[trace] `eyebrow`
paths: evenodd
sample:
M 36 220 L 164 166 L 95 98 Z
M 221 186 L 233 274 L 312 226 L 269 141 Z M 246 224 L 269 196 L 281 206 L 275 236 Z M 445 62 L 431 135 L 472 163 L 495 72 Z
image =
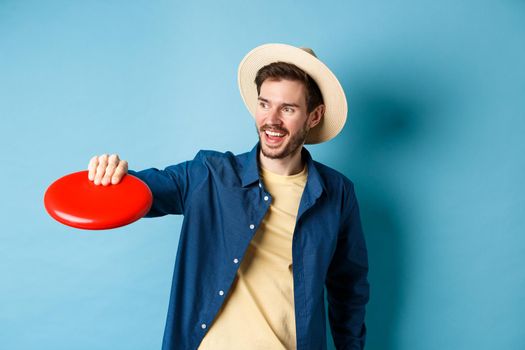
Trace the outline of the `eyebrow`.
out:
M 280 106 L 287 107 L 294 107 L 299 108 L 300 106 L 300 105 L 293 103 L 284 103 Z M 260 97 L 258 97 L 258 100 L 264 102 L 269 103 L 270 101 L 264 98 Z

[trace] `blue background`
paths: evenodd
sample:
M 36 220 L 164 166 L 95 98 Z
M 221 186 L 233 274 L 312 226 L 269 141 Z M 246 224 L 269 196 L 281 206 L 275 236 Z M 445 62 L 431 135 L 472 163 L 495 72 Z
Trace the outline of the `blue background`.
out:
M 256 141 L 253 123 L 238 94 L 236 72 L 239 61 L 252 47 L 272 41 L 312 47 L 335 73 L 348 93 L 349 119 L 341 135 L 329 143 L 309 147 L 315 158 L 343 172 L 355 182 L 370 254 L 372 295 L 368 310 L 368 349 L 525 349 L 525 191 L 524 187 L 525 81 L 525 1 L 481 1 L 285 1 L 43 1 L 0 0 L 1 226 L 0 241 L 0 348 L 9 349 L 159 349 L 161 343 L 181 218 L 144 219 L 117 230 L 98 232 L 76 230 L 52 221 L 43 208 L 45 188 L 61 175 L 86 168 L 89 158 L 98 153 L 119 153 L 135 169 L 167 166 L 193 157 L 199 149 L 229 150 L 238 153 L 250 150 Z

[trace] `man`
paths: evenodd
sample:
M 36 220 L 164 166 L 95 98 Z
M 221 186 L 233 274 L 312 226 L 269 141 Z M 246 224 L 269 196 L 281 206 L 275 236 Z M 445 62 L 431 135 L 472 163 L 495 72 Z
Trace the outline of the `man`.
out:
M 183 214 L 184 218 L 177 255 L 163 345 L 164 349 L 326 349 L 326 336 L 324 290 L 326 286 L 332 335 L 337 349 L 364 349 L 366 329 L 364 324 L 365 308 L 369 295 L 367 253 L 359 216 L 359 211 L 352 182 L 341 174 L 313 160 L 303 145 L 324 142 L 337 135 L 345 124 L 347 108 L 344 92 L 336 77 L 310 50 L 281 44 L 268 44 L 255 48 L 241 61 L 238 76 L 242 98 L 255 119 L 259 142 L 250 152 L 239 155 L 201 150 L 193 160 L 159 170 L 153 169 L 130 173 L 142 179 L 150 188 L 155 199 L 148 217 L 170 214 Z M 127 162 L 120 160 L 117 155 L 92 157 L 89 167 L 89 178 L 99 185 L 117 184 L 127 172 Z

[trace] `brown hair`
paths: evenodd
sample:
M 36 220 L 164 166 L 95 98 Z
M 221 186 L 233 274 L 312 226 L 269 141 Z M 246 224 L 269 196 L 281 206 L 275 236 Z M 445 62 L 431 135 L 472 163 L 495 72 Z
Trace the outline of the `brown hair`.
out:
M 302 82 L 306 89 L 306 95 L 307 113 L 312 112 L 315 108 L 323 103 L 323 98 L 320 90 L 315 80 L 300 68 L 293 64 L 279 61 L 267 65 L 261 68 L 257 73 L 255 79 L 258 94 L 260 94 L 260 89 L 262 84 L 266 79 L 275 80 L 283 80 L 283 79 Z

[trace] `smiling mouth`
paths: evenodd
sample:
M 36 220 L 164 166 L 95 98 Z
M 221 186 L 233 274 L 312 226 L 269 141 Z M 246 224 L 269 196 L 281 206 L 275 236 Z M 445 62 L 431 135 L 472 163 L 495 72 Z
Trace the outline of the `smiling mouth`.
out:
M 280 138 L 284 136 L 286 134 L 282 133 L 268 130 L 265 130 L 266 135 L 270 136 L 271 137 L 278 137 Z
M 287 133 L 283 131 L 265 130 L 264 131 L 264 138 L 266 146 L 272 148 L 280 147 L 284 143 L 285 137 Z

